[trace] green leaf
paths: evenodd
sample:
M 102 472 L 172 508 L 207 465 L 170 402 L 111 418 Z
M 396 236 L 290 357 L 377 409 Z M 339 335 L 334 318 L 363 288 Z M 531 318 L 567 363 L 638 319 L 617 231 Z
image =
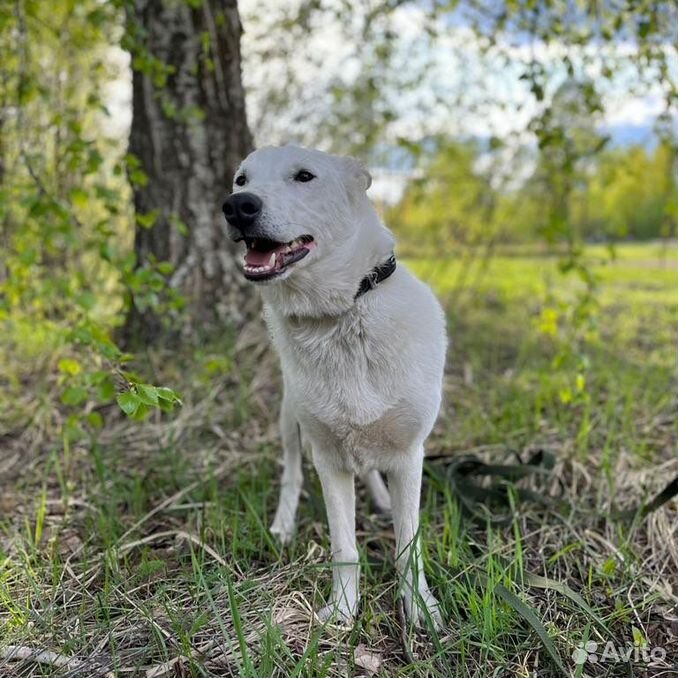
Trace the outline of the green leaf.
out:
M 130 391 L 119 394 L 116 398 L 116 400 L 121 409 L 129 416 L 133 416 L 138 410 L 141 403 L 136 394 Z
M 62 403 L 69 406 L 75 406 L 79 405 L 86 400 L 88 394 L 86 389 L 80 386 L 69 386 L 63 393 L 61 397 Z
M 140 421 L 144 419 L 151 410 L 152 408 L 148 405 L 142 402 L 141 402 L 135 412 L 131 415 L 134 420 Z
M 249 654 L 248 646 L 246 642 L 242 620 L 236 598 L 236 594 L 230 578 L 227 574 L 227 587 L 231 616 L 240 647 L 241 656 L 243 660 L 244 667 L 247 675 L 255 675 L 255 669 Z
M 86 173 L 91 174 L 95 172 L 100 168 L 103 163 L 103 157 L 97 149 L 91 149 L 88 155 L 86 165 Z
M 647 647 L 648 642 L 641 630 L 634 626 L 632 626 L 632 635 L 635 647 Z
M 615 560 L 612 558 L 608 558 L 603 564 L 601 569 L 603 574 L 608 577 L 613 577 L 617 569 L 617 565 Z
M 139 225 L 144 228 L 149 229 L 154 225 L 158 218 L 160 214 L 160 210 L 155 209 L 143 214 L 136 214 L 136 220 Z
M 166 412 L 172 412 L 174 408 L 174 403 L 170 402 L 166 400 L 159 400 L 158 406 L 161 411 Z
M 108 243 L 103 243 L 100 247 L 100 254 L 102 258 L 106 261 L 111 262 L 115 259 L 116 255 L 117 255 L 116 250 L 113 246 Z
M 566 583 L 547 578 L 527 571 L 523 571 L 522 576 L 525 583 L 538 588 L 549 589 L 561 594 L 568 598 L 590 617 L 602 632 L 611 637 L 611 631 L 602 619 L 585 601 L 582 596 L 569 587 Z
M 64 358 L 58 361 L 58 367 L 59 371 L 69 375 L 77 375 L 81 370 L 81 366 L 79 362 L 73 359 Z
M 153 406 L 158 406 L 158 397 L 157 388 L 148 384 L 136 384 L 137 396 L 142 403 Z
M 81 188 L 77 187 L 72 189 L 69 194 L 69 198 L 72 205 L 79 208 L 83 208 L 86 207 L 90 200 L 89 194 Z
M 98 397 L 100 401 L 105 402 L 110 402 L 114 397 L 116 392 L 115 387 L 109 376 L 98 384 Z
M 145 186 L 148 182 L 148 177 L 145 172 L 140 169 L 136 169 L 129 172 L 129 179 L 131 184 L 136 187 L 141 187 Z
M 205 370 L 208 375 L 215 375 L 218 373 L 225 373 L 229 371 L 231 367 L 231 360 L 226 356 L 215 356 L 206 361 L 204 367 Z
M 159 399 L 172 403 L 181 403 L 180 397 L 178 393 L 171 389 L 166 387 L 157 387 L 156 391 Z
M 495 593 L 502 599 L 532 627 L 540 639 L 545 649 L 552 659 L 559 671 L 565 676 L 570 676 L 569 672 L 565 668 L 559 654 L 553 642 L 546 629 L 538 617 L 535 610 L 522 600 L 514 593 L 501 584 L 497 584 L 495 588 Z
M 86 310 L 91 310 L 95 306 L 97 301 L 96 296 L 91 292 L 87 291 L 78 295 L 75 300 L 77 304 Z
M 72 415 L 67 418 L 63 428 L 65 438 L 71 442 L 81 439 L 85 436 L 85 432 L 80 424 L 80 419 L 78 415 Z
M 172 263 L 167 261 L 157 263 L 157 269 L 160 273 L 164 275 L 168 275 L 173 272 L 175 267 Z
M 25 265 L 29 266 L 33 264 L 37 261 L 38 257 L 38 251 L 34 248 L 29 248 L 20 252 L 19 257 L 20 262 Z
M 87 415 L 86 419 L 88 424 L 94 428 L 102 428 L 103 424 L 103 418 L 99 412 L 92 412 Z

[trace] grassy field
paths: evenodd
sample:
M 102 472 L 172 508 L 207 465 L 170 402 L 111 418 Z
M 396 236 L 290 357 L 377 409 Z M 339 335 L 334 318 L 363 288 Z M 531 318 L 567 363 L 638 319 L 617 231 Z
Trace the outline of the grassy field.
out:
M 5 402 L 0 411 L 12 413 L 12 425 L 0 439 L 0 676 L 241 676 L 245 677 L 446 676 L 678 676 L 678 506 L 675 499 L 645 518 L 623 519 L 616 512 L 641 505 L 678 475 L 676 375 L 678 312 L 678 256 L 657 244 L 620 246 L 609 264 L 603 247 L 586 250 L 599 281 L 595 304 L 577 314 L 572 303 L 584 289 L 575 276 L 559 274 L 556 259 L 545 256 L 495 256 L 485 265 L 461 266 L 457 259 L 413 260 L 408 265 L 433 285 L 448 309 L 452 341 L 441 418 L 429 443 L 422 503 L 422 528 L 429 581 L 442 604 L 445 628 L 424 635 L 404 626 L 396 604 L 392 532 L 388 519 L 373 513 L 363 488 L 359 491 L 358 531 L 363 567 L 361 612 L 353 629 L 319 625 L 311 614 L 329 592 L 328 535 L 318 480 L 307 463 L 298 537 L 290 548 L 280 549 L 267 532 L 277 496 L 279 445 L 275 421 L 280 392 L 277 368 L 259 324 L 187 355 L 146 354 L 138 366 L 183 391 L 185 404 L 175 417 L 131 423 L 111 409 L 98 436 L 67 445 L 56 435 L 60 414 L 49 397 L 55 379 L 33 380 L 24 358 L 18 383 L 31 394 L 22 400 L 23 419 Z M 538 452 L 554 466 L 515 482 L 462 476 L 458 462 L 464 454 L 491 464 L 515 464 Z M 490 482 L 503 488 L 495 502 L 470 503 L 470 484 L 487 491 Z M 34 363 L 44 370 L 57 362 L 57 353 Z M 588 652 L 572 656 L 585 643 Z

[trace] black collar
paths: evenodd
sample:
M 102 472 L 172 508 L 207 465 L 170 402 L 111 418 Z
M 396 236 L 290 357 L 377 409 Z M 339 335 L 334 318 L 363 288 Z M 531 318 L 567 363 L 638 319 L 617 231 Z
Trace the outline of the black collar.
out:
M 387 260 L 373 268 L 362 280 L 355 296 L 354 301 L 367 292 L 373 289 L 380 283 L 392 275 L 396 268 L 396 259 L 394 254 L 392 253 Z

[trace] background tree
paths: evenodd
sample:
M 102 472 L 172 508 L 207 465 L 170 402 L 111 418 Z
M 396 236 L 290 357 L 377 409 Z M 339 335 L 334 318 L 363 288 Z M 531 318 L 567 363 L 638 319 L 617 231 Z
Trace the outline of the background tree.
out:
M 148 289 L 148 282 L 155 274 L 167 275 L 170 289 L 180 294 L 185 306 L 178 329 L 194 331 L 240 316 L 244 286 L 223 227 L 220 206 L 230 188 L 233 172 L 240 160 L 253 148 L 246 118 L 244 92 L 241 81 L 240 35 L 242 30 L 236 0 L 217 0 L 174 2 L 167 0 L 136 0 L 127 4 L 127 33 L 124 44 L 132 53 L 133 81 L 133 114 L 129 148 L 129 173 L 137 218 L 134 248 L 137 267 L 135 284 L 129 286 L 131 303 L 124 333 L 127 344 L 151 341 L 168 329 L 162 322 L 167 310 L 155 289 L 140 295 L 135 292 Z
M 579 197 L 580 213 L 587 203 L 581 197 L 586 196 L 589 177 L 594 168 L 596 156 L 609 140 L 597 131 L 596 126 L 602 112 L 602 102 L 592 82 L 568 79 L 556 90 L 550 103 L 543 113 L 532 122 L 539 149 L 536 169 L 527 184 L 527 194 L 540 203 L 543 209 L 535 232 L 551 243 L 565 240 L 573 248 L 581 236 L 572 217 L 575 198 Z
M 670 145 L 662 143 L 651 151 L 637 145 L 627 149 L 613 149 L 601 155 L 598 164 L 599 168 L 592 180 L 587 201 L 589 207 L 581 217 L 581 229 L 587 237 L 596 239 L 623 237 L 639 240 L 675 237 L 677 222 L 678 188 L 675 174 L 672 170 L 673 150 Z
M 425 253 L 431 256 L 447 256 L 453 247 L 459 252 L 459 246 L 477 247 L 483 244 L 491 235 L 496 196 L 488 178 L 478 168 L 479 150 L 475 144 L 440 138 L 435 142 L 439 149 L 433 153 L 420 176 L 412 180 L 398 205 L 388 211 L 387 221 L 400 234 L 405 250 L 421 255 Z

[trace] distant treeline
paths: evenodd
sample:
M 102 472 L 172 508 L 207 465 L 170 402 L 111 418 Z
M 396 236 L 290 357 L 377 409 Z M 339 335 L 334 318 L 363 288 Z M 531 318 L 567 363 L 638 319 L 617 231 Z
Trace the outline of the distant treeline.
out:
M 387 220 L 411 252 L 441 253 L 447 244 L 481 245 L 489 241 L 500 243 L 524 243 L 539 240 L 552 242 L 642 240 L 675 237 L 678 232 L 678 172 L 675 149 L 667 144 L 658 144 L 652 151 L 640 146 L 603 150 L 573 158 L 562 152 L 541 153 L 530 161 L 534 169 L 521 179 L 519 167 L 525 167 L 525 158 L 516 160 L 517 170 L 513 173 L 499 150 L 496 156 L 475 144 L 448 141 L 438 149 L 416 178 L 410 182 L 400 202 L 388 211 Z

